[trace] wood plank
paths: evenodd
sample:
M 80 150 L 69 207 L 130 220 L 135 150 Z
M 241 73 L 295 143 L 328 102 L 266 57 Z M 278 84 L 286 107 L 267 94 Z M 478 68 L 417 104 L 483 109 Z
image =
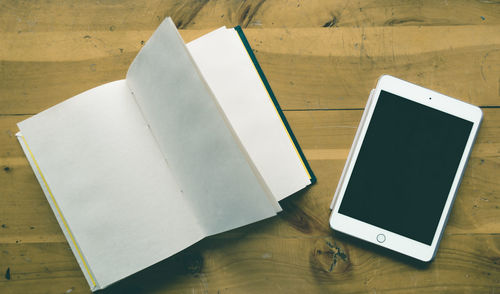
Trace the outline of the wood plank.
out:
M 384 291 L 399 293 L 424 292 L 455 293 L 459 292 L 482 293 L 491 293 L 499 289 L 500 271 L 499 259 L 500 253 L 500 235 L 475 235 L 447 236 L 443 241 L 435 261 L 428 265 L 415 264 L 389 252 L 377 249 L 368 244 L 334 235 L 324 237 L 302 238 L 250 238 L 244 235 L 233 238 L 208 238 L 182 252 L 111 287 L 106 293 L 265 293 L 273 292 L 294 293 L 319 293 L 332 292 L 351 293 Z M 66 243 L 0 244 L 0 271 L 10 270 L 10 280 L 0 278 L 0 293 L 30 293 L 35 285 L 45 293 L 63 293 L 71 289 L 70 293 L 89 293 L 88 287 Z
M 400 27 L 396 28 L 378 27 L 376 28 L 338 28 L 334 30 L 308 29 L 266 30 L 266 34 L 260 34 L 256 31 L 247 30 L 250 42 L 282 107 L 286 109 L 318 109 L 363 108 L 371 89 L 375 86 L 377 78 L 384 73 L 395 76 L 476 105 L 500 105 L 500 69 L 496 65 L 500 63 L 500 35 L 492 32 L 500 31 L 500 27 L 487 27 L 482 37 L 477 36 L 483 28 L 475 27 Z
M 369 1 L 355 2 L 347 0 L 339 1 L 323 1 L 319 0 L 297 1 L 282 0 L 278 1 L 227 1 L 208 2 L 187 25 L 183 23 L 183 28 L 203 28 L 209 25 L 214 26 L 224 25 L 229 26 L 241 25 L 245 27 L 265 28 L 324 27 L 396 26 L 413 25 L 432 26 L 453 25 L 500 24 L 500 8 L 487 1 L 454 1 L 453 3 L 445 1 L 375 1 Z M 453 13 L 449 13 L 448 9 L 453 9 Z
M 418 27 L 403 27 L 288 29 L 249 29 L 245 32 L 270 83 L 283 109 L 318 109 L 363 108 L 370 90 L 381 74 L 391 74 L 476 105 L 500 105 L 500 67 L 496 66 L 500 61 L 500 26 Z M 89 33 L 74 31 L 74 32 L 25 34 L 9 33 L 3 35 L 4 46 L 0 46 L 0 113 L 6 114 L 36 113 L 83 91 L 110 81 L 124 78 L 129 65 L 144 42 L 153 31 L 122 31 Z M 188 41 L 208 31 L 186 30 L 180 33 Z M 32 49 L 15 50 L 20 47 Z
M 240 25 L 244 27 L 265 28 L 326 27 L 397 26 L 414 25 L 431 26 L 454 25 L 483 25 L 500 24 L 500 8 L 495 1 L 394 1 L 372 1 L 354 2 L 348 0 L 336 1 L 311 0 L 305 1 L 290 1 L 286 0 L 270 1 L 261 0 L 243 1 L 224 0 L 220 1 L 195 0 L 185 1 L 165 1 L 155 0 L 144 3 L 130 0 L 124 1 L 89 2 L 85 1 L 65 1 L 35 2 L 27 0 L 17 1 L 2 1 L 0 8 L 0 31 L 20 33 L 29 32 L 86 30 L 92 31 L 141 30 L 152 30 L 167 16 L 171 16 L 180 28 L 213 28 L 225 25 L 229 27 Z
M 330 212 L 328 208 L 340 176 L 362 112 L 358 110 L 346 110 L 342 111 L 287 111 L 286 115 L 306 155 L 313 158 L 310 163 L 318 179 L 317 184 L 280 203 L 285 210 L 277 217 L 248 227 L 244 230 L 259 232 L 258 236 L 302 237 L 327 236 L 331 231 L 327 222 Z M 0 121 L 0 137 L 4 143 L 0 147 L 0 195 L 5 195 L 0 206 L 0 224 L 4 225 L 0 230 L 0 243 L 63 242 L 64 238 L 59 229 L 56 221 L 14 135 L 17 129 L 15 123 L 29 116 L 1 116 Z M 484 109 L 485 117 L 463 180 L 445 234 L 449 235 L 464 234 L 485 234 L 500 233 L 500 229 L 497 222 L 500 209 L 500 184 L 498 180 L 500 145 L 500 109 Z

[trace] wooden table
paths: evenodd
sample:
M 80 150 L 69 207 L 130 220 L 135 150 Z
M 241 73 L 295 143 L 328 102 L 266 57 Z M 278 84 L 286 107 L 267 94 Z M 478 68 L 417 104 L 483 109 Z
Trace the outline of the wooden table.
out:
M 492 293 L 500 291 L 500 7 L 498 1 L 368 1 L 363 2 L 307 0 L 245 1 L 61 1 L 34 2 L 28 1 L 1 1 L 0 9 L 0 293 L 89 293 L 89 288 L 14 135 L 17 131 L 16 123 L 87 89 L 124 77 L 130 62 L 165 16 L 172 16 L 186 42 L 217 27 L 241 25 L 318 179 L 316 185 L 283 201 L 284 211 L 277 217 L 209 238 L 170 258 L 117 284 L 108 293 L 320 293 L 389 292 Z M 423 266 L 350 238 L 332 232 L 328 226 L 329 206 L 370 90 L 381 74 L 391 74 L 482 107 L 484 119 L 435 262 Z

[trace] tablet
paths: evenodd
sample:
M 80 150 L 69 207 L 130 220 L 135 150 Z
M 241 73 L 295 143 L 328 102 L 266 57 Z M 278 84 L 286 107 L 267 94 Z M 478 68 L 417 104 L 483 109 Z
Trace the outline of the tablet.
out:
M 376 88 L 372 90 L 331 206 L 332 210 L 330 225 L 333 229 L 426 262 L 434 258 L 482 118 L 482 111 L 477 107 L 385 74 L 379 79 Z

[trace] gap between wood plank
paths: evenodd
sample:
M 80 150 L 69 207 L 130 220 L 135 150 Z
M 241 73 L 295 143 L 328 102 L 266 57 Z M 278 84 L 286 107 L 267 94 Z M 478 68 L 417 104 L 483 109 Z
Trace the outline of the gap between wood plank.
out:
M 364 108 L 314 108 L 310 109 L 281 109 L 284 111 L 296 112 L 303 111 L 350 111 L 354 110 L 355 111 L 364 110 Z M 22 116 L 35 115 L 38 113 L 0 113 L 0 116 Z M 483 106 L 479 106 L 480 108 L 485 109 L 500 109 L 500 105 L 487 105 Z

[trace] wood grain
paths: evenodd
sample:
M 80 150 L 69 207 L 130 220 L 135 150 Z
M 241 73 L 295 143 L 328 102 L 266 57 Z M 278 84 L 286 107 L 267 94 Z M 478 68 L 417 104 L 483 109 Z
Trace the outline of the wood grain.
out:
M 317 184 L 282 201 L 283 212 L 276 217 L 205 239 L 182 252 L 111 287 L 106 293 L 420 293 L 494 293 L 500 291 L 500 180 L 500 6 L 498 1 L 342 1 L 301 0 L 251 1 L 56 1 L 1 1 L 0 10 L 0 293 L 89 293 L 88 286 L 16 139 L 16 123 L 72 96 L 103 83 L 124 78 L 130 62 L 162 20 L 169 14 L 181 29 L 181 34 L 187 42 L 220 26 L 242 26 L 300 144 L 318 178 Z M 435 261 L 424 265 L 331 231 L 328 225 L 329 205 L 344 165 L 369 92 L 381 74 L 391 74 L 457 98 L 483 107 L 484 119 Z

